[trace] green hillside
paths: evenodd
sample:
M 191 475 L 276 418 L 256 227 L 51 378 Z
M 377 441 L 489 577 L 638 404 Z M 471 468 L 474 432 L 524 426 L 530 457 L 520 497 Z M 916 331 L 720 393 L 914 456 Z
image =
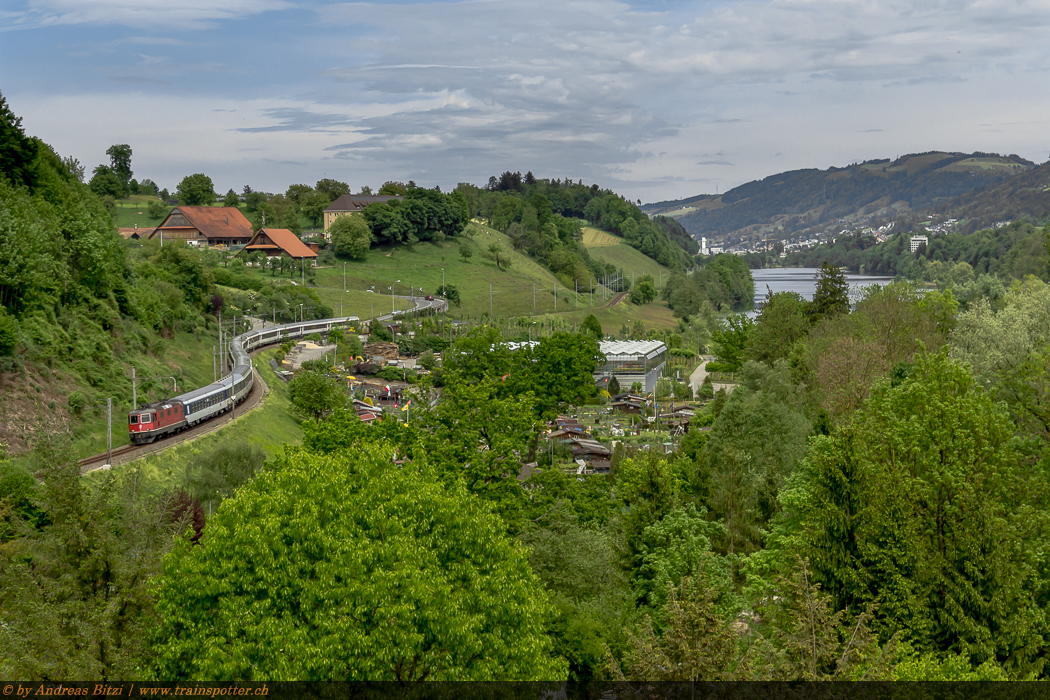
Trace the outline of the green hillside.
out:
M 610 263 L 623 270 L 628 278 L 634 273 L 639 277 L 644 274 L 650 274 L 657 283 L 669 276 L 670 270 L 631 246 L 626 244 L 623 239 L 606 232 L 590 227 L 583 227 L 583 243 L 592 257 Z
M 315 290 L 324 302 L 337 312 L 340 297 L 344 298 L 343 312 L 366 318 L 374 311 L 377 316 L 391 311 L 390 286 L 399 295 L 408 295 L 410 285 L 417 294 L 436 294 L 442 283 L 442 269 L 446 284 L 453 286 L 460 292 L 461 306 L 449 309 L 455 317 L 478 316 L 489 313 L 489 292 L 491 283 L 493 316 L 511 316 L 532 314 L 535 287 L 535 313 L 541 314 L 555 311 L 554 288 L 558 289 L 557 311 L 562 312 L 575 305 L 574 290 L 559 283 L 551 272 L 525 255 L 515 251 L 508 236 L 486 226 L 472 222 L 469 227 L 470 234 L 456 240 L 417 243 L 413 246 L 382 247 L 372 248 L 366 261 L 345 261 L 345 294 L 344 289 L 344 262 L 317 269 Z M 488 248 L 494 243 L 501 245 L 500 257 L 510 261 L 510 269 L 499 269 Z M 473 253 L 466 261 L 459 256 L 460 241 L 464 241 Z M 627 246 L 622 246 L 658 271 L 659 265 Z M 580 308 L 591 308 L 590 297 L 580 294 Z M 394 299 L 395 309 L 408 307 L 407 301 Z M 258 270 L 253 274 L 270 279 L 270 272 Z M 605 302 L 595 295 L 594 306 L 599 306 Z

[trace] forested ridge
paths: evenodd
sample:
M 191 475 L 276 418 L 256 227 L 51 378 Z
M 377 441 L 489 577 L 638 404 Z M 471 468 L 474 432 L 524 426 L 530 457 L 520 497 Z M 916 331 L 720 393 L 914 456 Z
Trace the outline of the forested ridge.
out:
M 713 237 L 743 234 L 758 226 L 776 239 L 786 238 L 800 231 L 872 214 L 912 225 L 931 213 L 971 220 L 967 233 L 1001 220 L 1028 217 L 1040 222 L 1046 213 L 1046 168 L 1014 155 L 1006 156 L 976 152 L 971 154 L 931 152 L 853 164 L 849 166 L 783 172 L 736 187 L 719 196 L 703 196 L 644 206 L 646 212 L 661 213 L 691 206 L 699 208 L 677 218 L 691 235 Z

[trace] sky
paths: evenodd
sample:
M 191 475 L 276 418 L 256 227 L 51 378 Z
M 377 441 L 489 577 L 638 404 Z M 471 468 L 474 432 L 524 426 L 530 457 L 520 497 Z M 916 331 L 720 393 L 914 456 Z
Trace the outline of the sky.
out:
M 1050 157 L 1050 0 L 721 0 L 616 2 L 611 0 L 447 1 L 337 3 L 306 0 L 0 0 L 0 90 L 27 130 L 92 170 L 113 143 L 131 144 L 134 174 L 172 190 L 184 176 L 203 171 L 221 192 L 245 187 L 272 192 L 327 177 L 347 182 L 354 190 L 395 180 L 448 190 L 461 181 L 481 185 L 505 170 L 600 184 L 636 201 L 651 202 L 718 192 L 786 170 L 830 167 L 930 150 L 1013 153 L 1042 164 Z

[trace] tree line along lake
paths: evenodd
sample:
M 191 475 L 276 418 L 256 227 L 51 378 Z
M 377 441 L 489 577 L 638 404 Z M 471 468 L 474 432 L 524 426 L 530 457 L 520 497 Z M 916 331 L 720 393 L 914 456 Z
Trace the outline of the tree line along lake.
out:
M 797 293 L 807 300 L 812 300 L 819 274 L 819 268 L 767 268 L 752 270 L 755 291 L 754 302 L 756 309 L 760 309 L 766 300 L 767 288 L 773 293 L 788 291 Z M 873 284 L 882 286 L 891 282 L 895 278 L 888 276 L 863 275 L 846 272 L 845 277 L 850 287 L 850 296 L 855 299 L 862 288 Z M 758 311 L 752 311 L 750 315 L 755 315 Z

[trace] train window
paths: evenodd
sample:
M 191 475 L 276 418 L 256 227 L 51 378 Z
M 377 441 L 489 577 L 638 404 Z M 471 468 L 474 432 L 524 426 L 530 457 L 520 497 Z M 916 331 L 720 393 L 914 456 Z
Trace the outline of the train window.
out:
M 150 418 L 149 414 L 141 414 L 140 419 L 142 424 L 143 423 L 148 423 L 150 422 Z
M 135 414 L 131 414 L 129 418 L 129 423 L 132 424 L 137 424 L 138 422 L 138 416 Z

